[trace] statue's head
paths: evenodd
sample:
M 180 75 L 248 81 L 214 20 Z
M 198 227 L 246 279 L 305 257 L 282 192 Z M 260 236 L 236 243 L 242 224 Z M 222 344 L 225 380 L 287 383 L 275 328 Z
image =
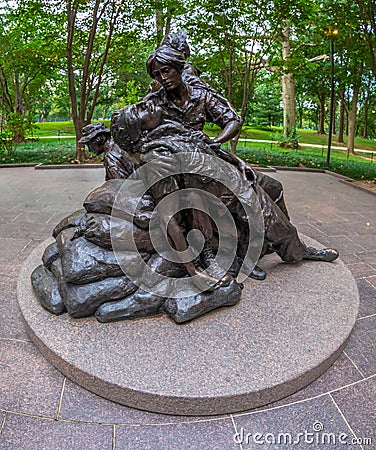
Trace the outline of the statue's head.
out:
M 184 53 L 168 45 L 162 45 L 150 55 L 146 63 L 147 72 L 152 78 L 156 78 L 153 74 L 156 63 L 157 64 L 174 68 L 180 75 L 184 69 L 185 61 L 185 57 Z
M 162 113 L 161 109 L 146 101 L 143 101 L 136 104 L 126 106 L 120 110 L 114 112 L 111 121 L 111 131 L 115 141 L 120 147 L 126 150 L 132 150 L 135 144 L 139 139 L 143 130 L 148 130 L 156 128 L 161 123 Z
M 83 144 L 87 144 L 92 141 L 97 140 L 96 138 L 100 136 L 104 138 L 105 140 L 109 138 L 111 133 L 110 130 L 106 127 L 104 123 L 101 122 L 97 123 L 89 124 L 82 129 L 82 136 L 80 140 L 79 139 L 79 143 Z

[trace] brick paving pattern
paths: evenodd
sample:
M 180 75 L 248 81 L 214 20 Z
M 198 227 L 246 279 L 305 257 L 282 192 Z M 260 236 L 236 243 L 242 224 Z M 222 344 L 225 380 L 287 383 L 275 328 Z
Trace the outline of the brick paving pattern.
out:
M 300 231 L 325 245 L 337 247 L 343 260 L 356 280 L 360 295 L 360 307 L 358 320 L 343 354 L 329 370 L 308 387 L 289 397 L 254 411 L 211 417 L 172 416 L 146 412 L 113 403 L 97 396 L 74 384 L 55 369 L 42 357 L 25 332 L 17 302 L 17 277 L 25 259 L 35 247 L 47 238 L 58 221 L 80 207 L 87 193 L 103 181 L 103 169 L 85 169 L 35 170 L 31 168 L 1 168 L 0 173 L 1 199 L 0 236 L 0 449 L 60 450 L 91 449 L 235 449 L 264 448 L 367 449 L 376 448 L 375 415 L 376 379 L 375 375 L 376 291 L 376 196 L 347 185 L 329 174 L 283 171 L 272 174 L 284 184 L 291 218 Z

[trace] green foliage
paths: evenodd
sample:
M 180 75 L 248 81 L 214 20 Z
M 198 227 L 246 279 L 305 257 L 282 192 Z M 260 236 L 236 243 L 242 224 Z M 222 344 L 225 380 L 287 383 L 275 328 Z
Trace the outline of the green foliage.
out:
M 41 90 L 47 81 L 55 76 L 60 66 L 59 39 L 60 32 L 57 25 L 57 15 L 53 13 L 39 1 L 26 0 L 22 2 L 12 2 L 13 6 L 4 9 L 0 17 L 0 66 L 1 108 L 7 112 L 32 113 Z
M 275 138 L 277 141 L 279 146 L 283 148 L 299 149 L 299 144 L 298 140 L 300 137 L 297 132 L 296 127 L 292 127 L 291 131 L 285 131 L 285 133 L 276 133 Z
M 321 156 L 314 156 L 301 152 L 288 152 L 268 151 L 264 149 L 239 149 L 237 154 L 246 161 L 263 167 L 272 166 L 303 167 L 325 170 L 329 170 L 342 175 L 358 180 L 364 179 L 367 180 L 376 180 L 376 164 L 369 162 L 362 162 L 332 158 L 329 167 L 326 163 L 325 157 Z
M 0 153 L 5 153 L 8 155 L 12 155 L 13 153 L 13 146 L 12 133 L 8 130 L 6 130 L 2 129 L 0 133 Z
M 187 1 L 194 14 L 187 15 L 185 26 L 188 30 L 191 39 L 198 50 L 195 56 L 194 64 L 204 72 L 204 76 L 212 86 L 224 94 L 241 114 L 244 118 L 254 88 L 256 75 L 263 67 L 267 56 L 270 52 L 271 36 L 276 36 L 279 22 L 276 18 L 277 13 L 269 0 L 263 0 L 256 2 L 248 0 L 240 2 L 229 0 L 216 1 L 210 0 Z
M 4 154 L 0 155 L 1 160 L 0 161 L 1 164 L 39 164 L 39 163 L 48 165 L 57 164 L 73 163 L 75 154 L 75 142 L 72 140 L 61 141 L 59 144 L 56 140 L 52 141 L 45 140 L 37 142 L 29 142 L 25 144 L 20 144 L 17 152 L 11 155 L 9 154 Z
M 283 123 L 282 113 L 283 114 L 280 97 L 280 79 L 263 69 L 259 74 L 255 86 L 253 97 L 248 105 L 245 121 L 246 125 L 261 127 L 270 127 Z
M 0 149 L 5 152 L 9 155 L 13 155 L 17 148 L 20 143 L 24 141 L 26 134 L 32 134 L 34 129 L 36 128 L 32 118 L 21 114 L 15 113 L 9 113 L 5 118 L 1 125 Z
M 85 104 L 85 96 L 91 102 L 109 30 L 110 17 L 113 4 L 119 11 L 97 98 L 97 107 L 92 117 L 110 117 L 112 110 L 141 99 L 145 95 L 150 80 L 145 71 L 145 60 L 158 42 L 161 33 L 187 28 L 192 54 L 190 60 L 200 69 L 205 80 L 233 103 L 236 109 L 244 115 L 246 124 L 262 127 L 279 124 L 281 120 L 281 74 L 285 71 L 293 72 L 296 83 L 296 97 L 302 126 L 317 127 L 319 121 L 318 108 L 322 113 L 324 129 L 328 128 L 328 110 L 331 68 L 329 59 L 314 59 L 318 56 L 328 55 L 330 39 L 328 30 L 335 27 L 339 33 L 334 37 L 335 63 L 336 127 L 338 131 L 339 103 L 339 89 L 343 90 L 347 109 L 354 84 L 360 81 L 360 61 L 364 65 L 359 102 L 358 132 L 376 138 L 375 91 L 372 64 L 374 53 L 370 49 L 368 38 L 376 41 L 371 21 L 365 29 L 359 5 L 375 4 L 367 0 L 280 0 L 276 1 L 190 0 L 154 0 L 119 2 L 99 2 L 105 6 L 100 20 L 88 67 L 86 92 L 82 91 L 83 63 L 95 0 L 80 0 L 65 2 L 54 0 L 3 1 L 0 19 L 0 101 L 3 110 L 22 112 L 44 119 L 53 117 L 69 119 L 72 111 L 67 80 L 67 26 L 66 8 L 68 3 L 78 5 L 77 22 L 74 28 L 73 63 L 75 87 L 78 107 Z M 291 28 L 291 56 L 286 62 L 281 55 L 281 31 L 287 19 Z M 162 25 L 157 31 L 156 22 Z

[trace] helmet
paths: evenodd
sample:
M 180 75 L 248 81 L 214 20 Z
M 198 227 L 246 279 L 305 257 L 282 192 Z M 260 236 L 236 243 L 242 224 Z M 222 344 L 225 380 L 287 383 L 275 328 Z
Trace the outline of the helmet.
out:
M 110 131 L 105 125 L 102 121 L 97 123 L 89 124 L 82 129 L 82 136 L 80 140 L 78 142 L 83 144 L 87 144 L 89 142 L 98 135 L 103 134 L 110 136 L 111 132 Z

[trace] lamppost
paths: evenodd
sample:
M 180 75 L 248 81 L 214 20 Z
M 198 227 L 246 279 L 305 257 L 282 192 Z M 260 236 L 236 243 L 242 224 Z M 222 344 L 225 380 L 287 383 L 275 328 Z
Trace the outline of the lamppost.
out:
M 334 115 L 334 44 L 333 39 L 338 33 L 338 29 L 331 28 L 325 33 L 330 39 L 330 51 L 331 73 L 330 98 L 330 116 L 329 125 L 328 140 L 327 157 L 326 162 L 328 166 L 330 162 L 330 157 L 332 138 L 333 127 Z

